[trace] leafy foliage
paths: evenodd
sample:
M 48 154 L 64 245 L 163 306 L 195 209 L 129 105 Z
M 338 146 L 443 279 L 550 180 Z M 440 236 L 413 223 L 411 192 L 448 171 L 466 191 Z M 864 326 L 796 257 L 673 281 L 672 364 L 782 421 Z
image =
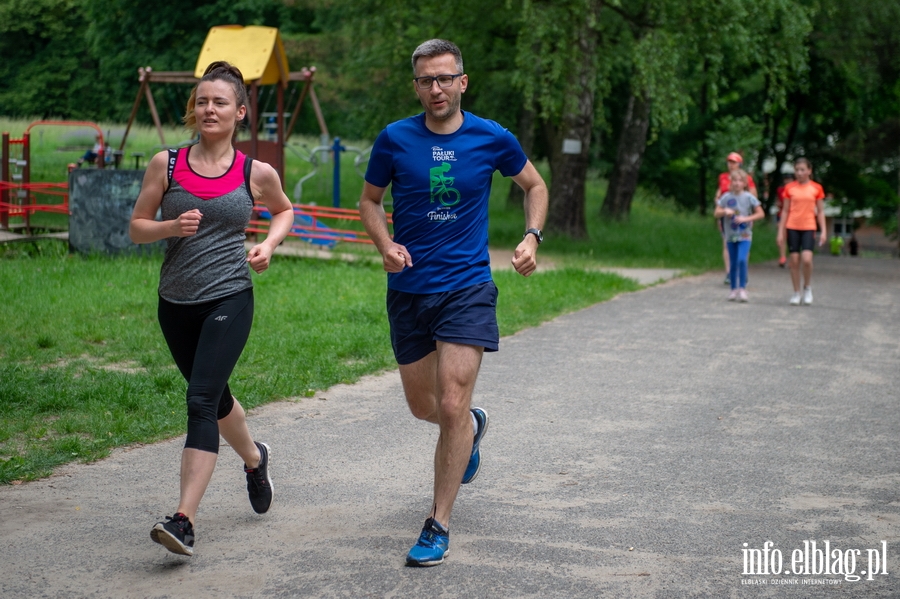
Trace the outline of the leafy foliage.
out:
M 410 0 L 218 0 L 195 4 L 162 0 L 151 5 L 133 0 L 0 0 L 0 112 L 6 116 L 32 116 L 124 121 L 137 91 L 136 68 L 149 65 L 158 70 L 191 70 L 208 28 L 227 23 L 279 26 L 293 67 L 318 65 L 317 90 L 330 128 L 343 138 L 372 138 L 386 123 L 421 110 L 410 85 L 409 57 L 414 46 L 431 36 L 453 39 L 463 50 L 471 83 L 463 107 L 515 129 L 527 107 L 537 108 L 538 120 L 534 157 L 550 155 L 549 135 L 578 98 L 593 97 L 592 167 L 602 176 L 614 161 L 619 130 L 629 94 L 646 94 L 651 100 L 651 130 L 640 178 L 685 206 L 696 207 L 703 172 L 708 188 L 722 166 L 725 149 L 741 151 L 755 176 L 784 167 L 797 155 L 810 156 L 828 190 L 862 205 L 884 205 L 879 211 L 889 221 L 898 181 L 900 122 L 900 4 L 881 0 L 760 0 L 752 3 L 740 0 L 464 0 L 435 7 Z M 167 121 L 176 122 L 187 92 L 173 87 L 158 90 L 157 102 Z M 300 133 L 317 130 L 311 110 L 301 115 Z M 572 93 L 588 88 L 590 95 Z

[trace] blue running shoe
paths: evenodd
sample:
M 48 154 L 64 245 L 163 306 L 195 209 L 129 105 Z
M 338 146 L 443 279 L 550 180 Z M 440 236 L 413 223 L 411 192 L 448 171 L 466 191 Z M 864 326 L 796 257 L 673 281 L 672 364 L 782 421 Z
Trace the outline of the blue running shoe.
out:
M 480 469 L 481 464 L 480 451 L 480 443 L 488 427 L 488 416 L 482 408 L 476 407 L 470 410 L 478 422 L 478 432 L 474 437 L 472 452 L 471 456 L 462 480 L 462 484 L 467 484 L 473 481 L 476 477 Z
M 444 559 L 449 553 L 449 530 L 445 529 L 436 521 L 432 518 L 428 518 L 425 522 L 423 529 L 417 542 L 411 549 L 406 558 L 406 565 L 422 567 L 438 565 L 442 563 Z

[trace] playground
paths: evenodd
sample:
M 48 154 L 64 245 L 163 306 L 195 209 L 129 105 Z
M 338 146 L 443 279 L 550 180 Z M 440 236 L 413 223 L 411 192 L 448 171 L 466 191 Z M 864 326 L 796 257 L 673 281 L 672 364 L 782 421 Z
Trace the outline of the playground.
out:
M 357 245 L 370 243 L 360 223 L 356 205 L 369 150 L 331 137 L 315 92 L 315 66 L 291 72 L 277 28 L 224 26 L 211 28 L 198 57 L 195 71 L 161 72 L 145 66 L 138 69 L 136 98 L 126 125 L 113 128 L 86 121 L 39 120 L 28 123 L 20 134 L 3 129 L 0 180 L 0 242 L 29 241 L 46 238 L 68 241 L 72 250 L 84 253 L 113 253 L 139 251 L 124 234 L 146 163 L 155 152 L 192 143 L 181 129 L 163 126 L 153 89 L 170 98 L 174 88 L 184 101 L 208 62 L 226 59 L 241 68 L 249 89 L 251 122 L 235 144 L 245 154 L 274 165 L 295 208 L 295 224 L 290 236 L 316 248 L 331 250 L 339 243 Z M 319 128 L 315 135 L 293 135 L 298 116 L 303 109 L 313 111 Z M 268 212 L 258 209 L 247 230 L 248 238 L 267 234 Z M 134 125 L 142 104 L 146 104 L 152 118 L 155 143 L 148 141 L 148 128 Z M 128 144 L 133 130 L 142 130 L 136 143 Z

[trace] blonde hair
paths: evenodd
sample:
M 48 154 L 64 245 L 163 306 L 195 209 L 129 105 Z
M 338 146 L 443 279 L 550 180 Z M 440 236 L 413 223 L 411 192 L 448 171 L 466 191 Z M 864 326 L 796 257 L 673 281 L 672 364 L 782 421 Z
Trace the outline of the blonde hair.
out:
M 242 73 L 236 66 L 224 61 L 215 61 L 208 66 L 198 84 L 194 86 L 187 102 L 186 113 L 182 120 L 186 128 L 196 134 L 197 130 L 196 116 L 194 112 L 196 101 L 196 94 L 200 83 L 207 81 L 225 81 L 231 84 L 235 95 L 237 107 L 243 106 L 248 107 L 248 97 Z M 245 114 L 245 119 L 234 128 L 233 138 L 237 136 L 238 129 L 248 118 Z
M 736 169 L 730 173 L 730 179 L 737 179 L 741 181 L 743 185 L 745 192 L 749 186 L 748 179 L 749 181 L 749 176 L 747 172 L 742 169 Z

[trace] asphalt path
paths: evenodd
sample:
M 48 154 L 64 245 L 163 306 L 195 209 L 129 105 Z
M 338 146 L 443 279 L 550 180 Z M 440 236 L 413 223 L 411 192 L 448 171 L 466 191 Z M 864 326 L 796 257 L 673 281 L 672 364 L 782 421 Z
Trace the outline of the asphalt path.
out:
M 248 423 L 256 438 L 271 444 L 275 502 L 268 515 L 254 515 L 247 500 L 240 460 L 226 446 L 197 518 L 195 556 L 175 556 L 150 540 L 150 528 L 176 507 L 178 462 L 183 438 L 119 450 L 98 463 L 68 465 L 46 480 L 0 488 L 0 598 L 162 597 L 617 597 L 651 598 L 710 597 L 900 597 L 900 263 L 896 260 L 816 257 L 813 306 L 791 307 L 789 275 L 772 263 L 751 267 L 748 304 L 729 302 L 719 273 L 683 278 L 631 293 L 503 339 L 500 352 L 485 357 L 474 401 L 491 415 L 480 476 L 460 492 L 451 523 L 451 552 L 444 565 L 423 569 L 405 568 L 404 558 L 429 510 L 436 428 L 414 420 L 405 407 L 396 371 L 306 397 L 253 410 Z M 820 574 L 819 552 L 828 541 L 828 574 Z

